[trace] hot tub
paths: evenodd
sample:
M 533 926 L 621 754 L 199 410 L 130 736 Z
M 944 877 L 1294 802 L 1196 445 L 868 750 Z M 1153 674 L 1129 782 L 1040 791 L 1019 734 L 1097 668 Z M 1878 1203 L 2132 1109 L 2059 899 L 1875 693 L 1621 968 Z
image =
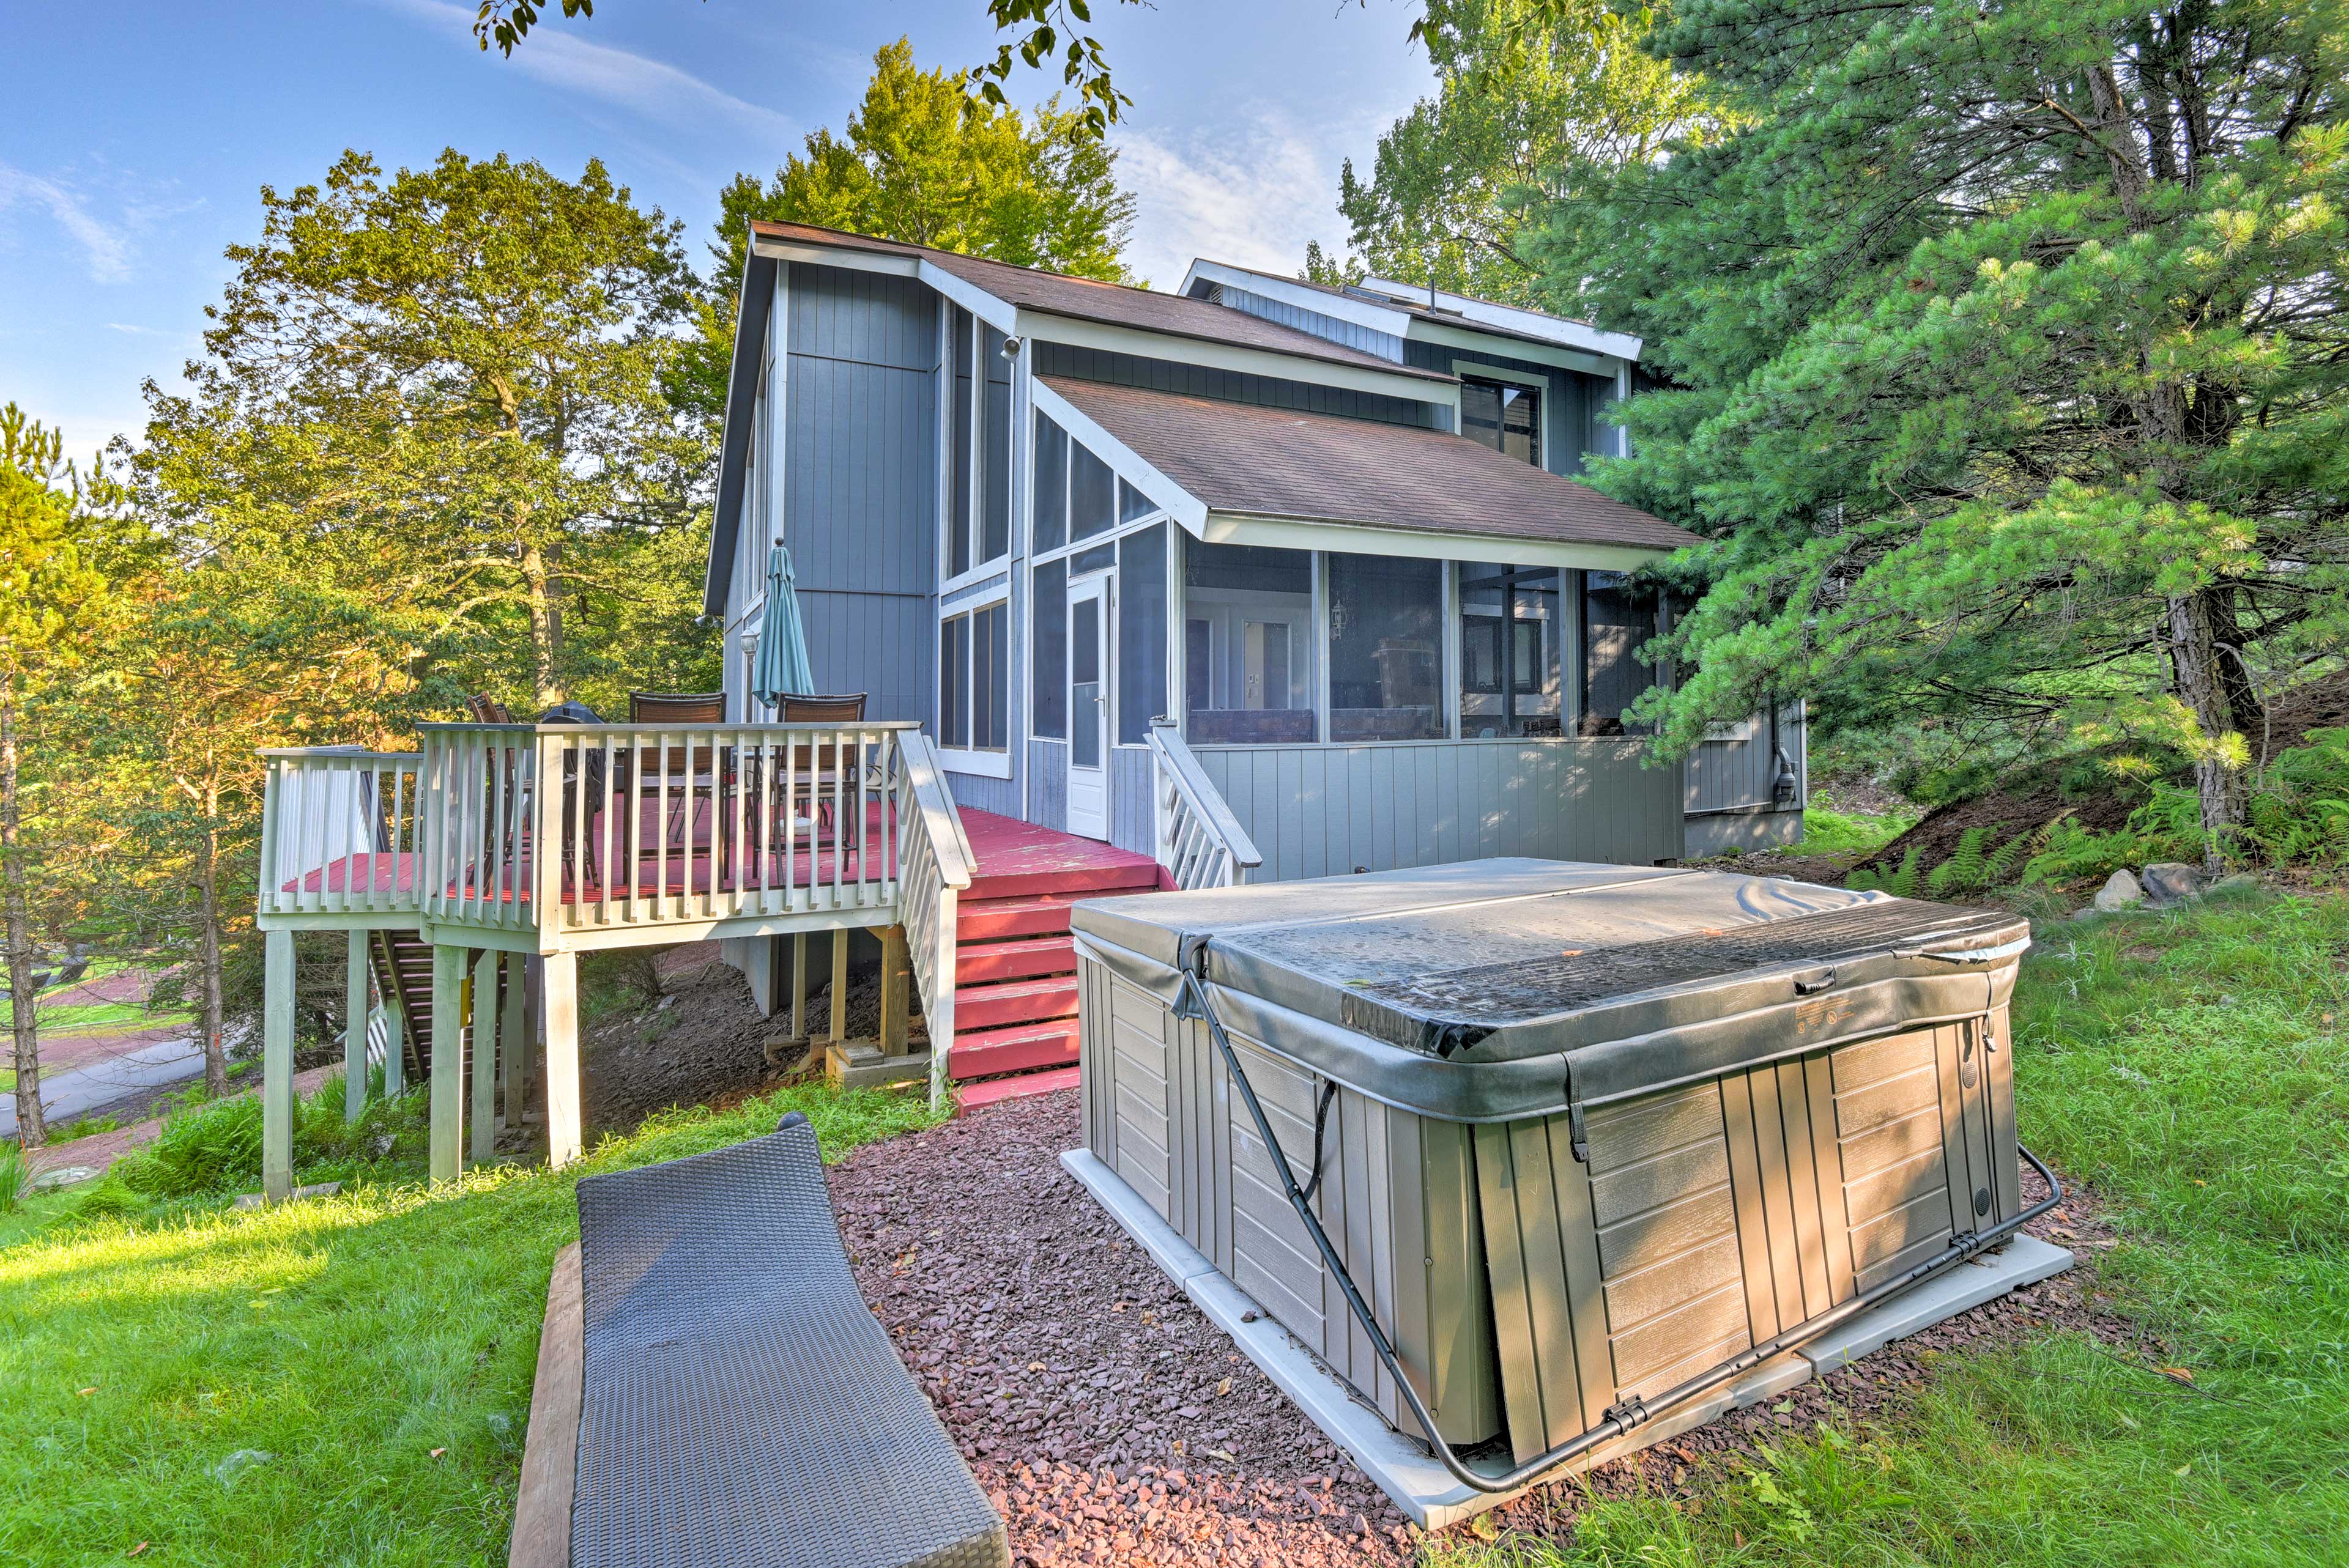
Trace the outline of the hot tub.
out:
M 1496 860 L 1371 875 L 1082 902 L 1071 913 L 1080 962 L 1083 1138 L 1088 1162 L 1181 1241 L 1178 1250 L 1272 1319 L 1401 1434 L 1441 1433 L 1447 1469 L 1490 1492 L 1691 1403 L 1692 1380 L 1721 1388 L 1798 1344 L 1978 1254 L 2023 1214 L 2005 1017 L 2028 924 L 2013 915 L 1709 871 Z M 1272 1160 L 1259 1127 L 1268 1127 L 1289 1169 Z

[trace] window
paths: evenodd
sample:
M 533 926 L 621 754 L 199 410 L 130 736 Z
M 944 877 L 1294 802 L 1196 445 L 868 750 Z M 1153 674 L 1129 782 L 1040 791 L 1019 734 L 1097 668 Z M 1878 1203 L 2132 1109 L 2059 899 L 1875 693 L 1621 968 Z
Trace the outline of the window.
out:
M 1151 719 L 1167 713 L 1166 695 L 1169 596 L 1166 526 L 1164 522 L 1123 537 L 1118 543 L 1117 737 L 1119 744 L 1146 744 Z
M 1034 568 L 1030 605 L 1032 690 L 1031 731 L 1038 737 L 1063 738 L 1067 735 L 1068 658 L 1067 632 L 1067 562 L 1055 560 Z
M 957 578 L 1009 553 L 1010 542 L 1010 485 L 1012 460 L 1012 365 L 1002 356 L 1003 336 L 957 307 L 948 336 L 952 373 L 946 380 L 948 431 L 947 578 Z
M 1442 693 L 1443 570 L 1440 562 L 1333 553 L 1329 557 L 1330 740 L 1337 742 L 1438 738 L 1447 734 L 1447 717 Z
M 1461 396 L 1463 433 L 1491 449 L 1536 466 L 1541 465 L 1540 391 L 1530 386 L 1464 377 Z
M 999 603 L 948 616 L 940 625 L 939 737 L 947 749 L 1008 753 L 1009 730 L 1009 719 L 1008 603 Z
M 1115 476 L 1107 464 L 1080 444 L 1071 441 L 1071 459 L 1069 537 L 1071 542 L 1107 531 L 1113 523 Z
M 1318 738 L 1311 659 L 1313 616 L 1312 556 L 1306 552 L 1204 542 L 1184 536 L 1185 735 L 1195 744 L 1311 742 Z
M 1654 671 L 1637 657 L 1638 651 L 1658 634 L 1655 593 L 1636 586 L 1624 574 L 1595 571 L 1583 573 L 1583 688 L 1579 732 L 1587 737 L 1646 733 L 1648 726 L 1626 722 L 1622 714 L 1654 681 Z
M 1034 418 L 1035 481 L 1030 551 L 1038 554 L 1060 548 L 1067 540 L 1069 459 L 1070 442 L 1065 431 L 1040 412 Z
M 1462 734 L 1468 737 L 1560 736 L 1562 636 L 1560 573 L 1555 568 L 1528 568 L 1464 562 L 1460 567 Z

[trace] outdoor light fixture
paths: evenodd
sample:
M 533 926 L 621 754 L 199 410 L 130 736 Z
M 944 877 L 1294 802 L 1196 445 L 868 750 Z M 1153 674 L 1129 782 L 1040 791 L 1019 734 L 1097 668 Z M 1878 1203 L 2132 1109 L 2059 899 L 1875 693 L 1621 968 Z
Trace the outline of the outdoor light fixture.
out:
M 1000 354 L 1008 361 L 1016 361 L 1022 346 L 1022 340 L 1016 336 L 1006 336 L 1000 346 Z

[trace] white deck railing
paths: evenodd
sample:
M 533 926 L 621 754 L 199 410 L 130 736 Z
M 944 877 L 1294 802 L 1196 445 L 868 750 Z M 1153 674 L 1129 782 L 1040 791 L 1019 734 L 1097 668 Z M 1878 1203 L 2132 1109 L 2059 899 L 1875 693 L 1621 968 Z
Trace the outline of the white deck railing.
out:
M 916 730 L 901 736 L 897 751 L 898 798 L 910 804 L 901 871 L 904 925 L 930 1043 L 930 1096 L 933 1109 L 944 1106 L 955 1027 L 957 922 L 959 893 L 970 885 L 977 863 L 928 737 Z
M 1262 856 L 1187 747 L 1172 719 L 1154 719 L 1147 738 L 1154 759 L 1154 807 L 1157 857 L 1180 889 L 1228 886 L 1247 882 L 1251 872 L 1262 863 Z
M 411 912 L 419 908 L 414 873 L 427 817 L 422 776 L 427 758 L 420 753 L 377 753 L 354 747 L 264 751 L 268 772 L 264 810 L 260 909 L 264 914 L 328 914 Z

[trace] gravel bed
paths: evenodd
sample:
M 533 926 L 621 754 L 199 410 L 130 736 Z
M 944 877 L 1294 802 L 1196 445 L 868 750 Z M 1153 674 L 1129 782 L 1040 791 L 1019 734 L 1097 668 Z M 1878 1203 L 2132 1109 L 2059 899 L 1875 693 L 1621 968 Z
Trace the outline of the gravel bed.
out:
M 990 1106 L 934 1130 L 866 1147 L 830 1171 L 834 1202 L 863 1292 L 1009 1522 L 1014 1562 L 1037 1564 L 1403 1564 L 1414 1557 L 1421 1534 L 1182 1295 L 1058 1165 L 1058 1154 L 1079 1142 L 1077 1095 L 1066 1092 Z M 1863 1419 L 1904 1399 L 1947 1351 L 2001 1344 L 2052 1326 L 2085 1331 L 2152 1359 L 2128 1325 L 2095 1308 L 2082 1269 L 1953 1319 L 1769 1405 L 1744 1410 L 1594 1472 L 1588 1491 L 1600 1496 L 1686 1492 L 1710 1466 L 1734 1463 L 1838 1410 Z M 1533 1491 L 1499 1510 L 1493 1523 L 1530 1535 L 1569 1531 L 1585 1486 L 1571 1480 Z M 2075 1197 L 2033 1229 L 2085 1252 L 2110 1244 L 2085 1198 Z

